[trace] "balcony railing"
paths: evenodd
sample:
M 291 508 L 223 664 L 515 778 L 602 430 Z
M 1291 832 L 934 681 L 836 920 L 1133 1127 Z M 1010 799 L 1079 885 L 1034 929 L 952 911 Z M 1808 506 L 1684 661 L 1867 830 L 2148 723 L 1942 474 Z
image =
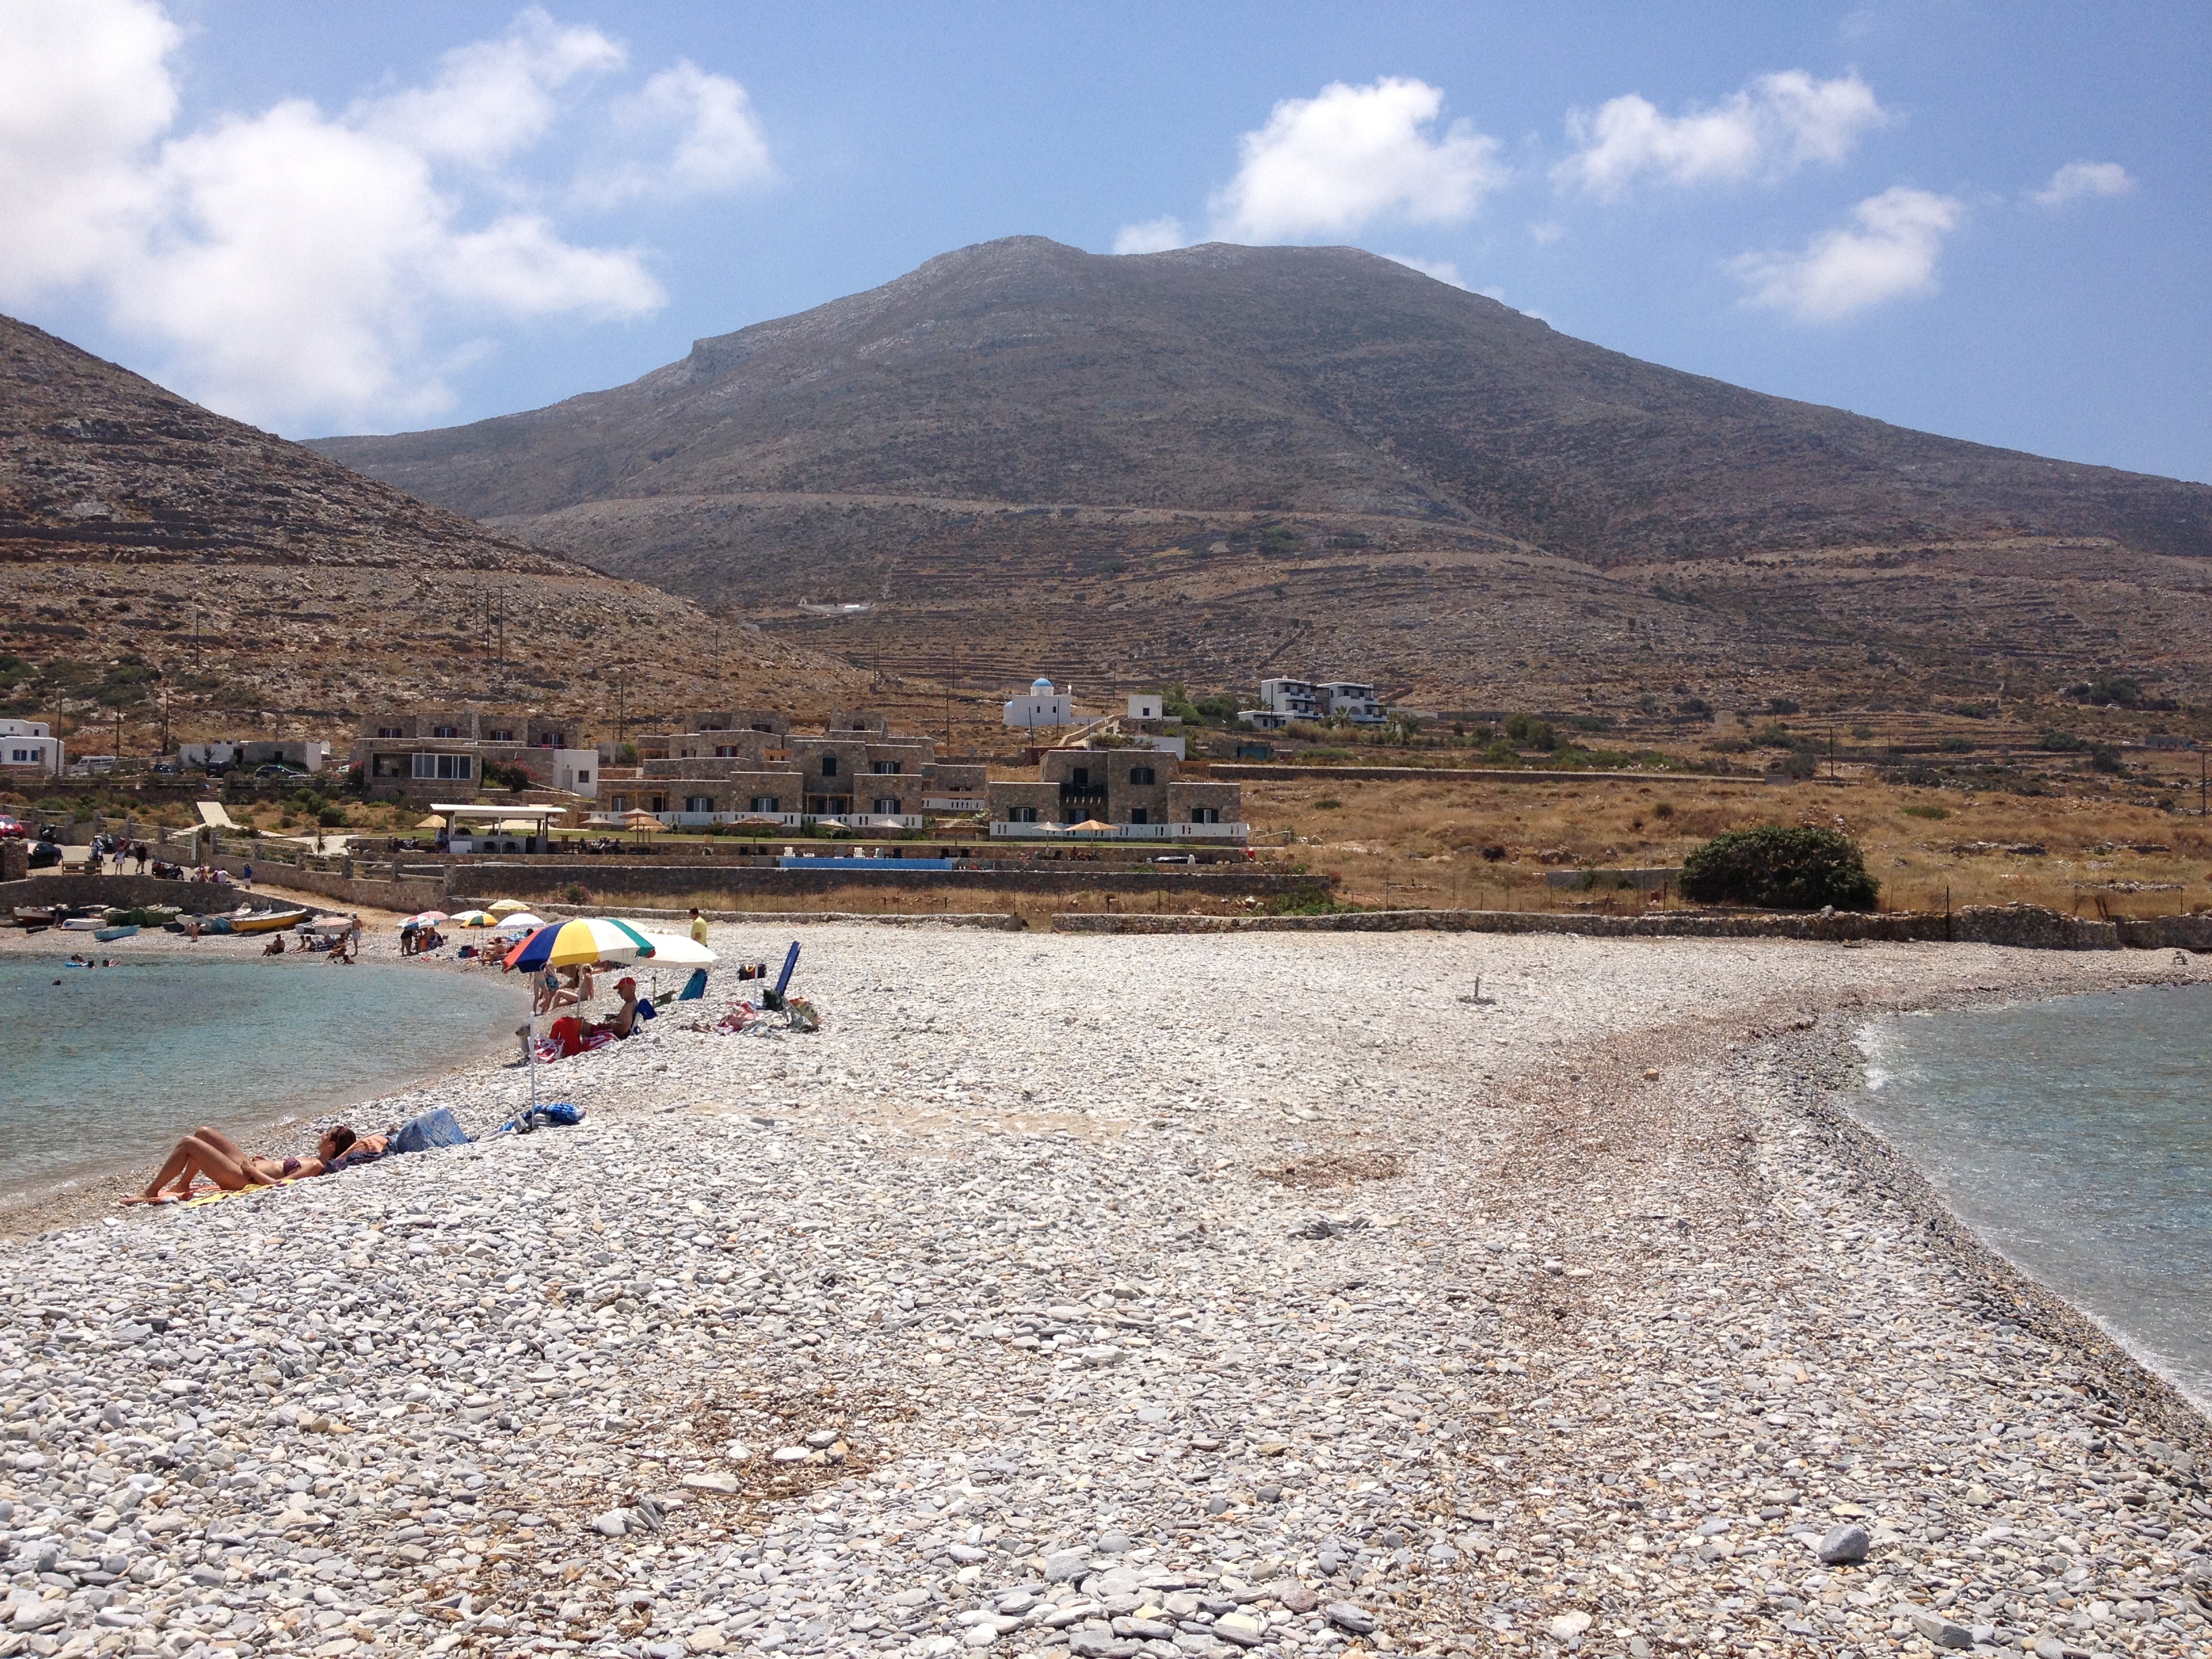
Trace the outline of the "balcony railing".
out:
M 1176 823 L 1115 825 L 1110 830 L 1071 830 L 1050 823 L 994 821 L 989 827 L 993 838 L 1033 839 L 1073 842 L 1121 840 L 1151 841 L 1206 840 L 1243 842 L 1249 839 L 1249 825 L 1241 822 L 1210 823 Z

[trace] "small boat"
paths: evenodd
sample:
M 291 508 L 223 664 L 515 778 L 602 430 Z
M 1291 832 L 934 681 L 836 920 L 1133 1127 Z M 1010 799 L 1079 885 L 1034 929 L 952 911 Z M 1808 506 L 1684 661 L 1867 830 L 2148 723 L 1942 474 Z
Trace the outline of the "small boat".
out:
M 55 921 L 55 912 L 51 907 L 15 907 L 13 910 L 14 920 L 18 926 L 28 927 L 46 927 L 52 926 Z
M 58 925 L 65 931 L 82 932 L 94 932 L 106 925 L 103 916 L 71 916 L 61 921 Z
M 293 927 L 307 918 L 307 912 L 301 910 L 289 913 L 261 913 L 234 915 L 229 918 L 229 931 L 241 934 L 256 934 L 274 932 Z
M 94 932 L 94 938 L 102 942 L 110 942 L 135 936 L 139 931 L 139 927 L 134 923 L 100 928 Z

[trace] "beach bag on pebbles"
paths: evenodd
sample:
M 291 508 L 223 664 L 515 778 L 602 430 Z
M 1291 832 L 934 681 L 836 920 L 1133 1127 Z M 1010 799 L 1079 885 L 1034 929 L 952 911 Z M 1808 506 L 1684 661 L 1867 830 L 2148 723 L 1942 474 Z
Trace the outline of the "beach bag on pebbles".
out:
M 438 1108 L 417 1116 L 402 1126 L 392 1138 L 392 1150 L 400 1152 L 416 1152 L 428 1149 L 470 1144 L 471 1139 L 450 1109 Z

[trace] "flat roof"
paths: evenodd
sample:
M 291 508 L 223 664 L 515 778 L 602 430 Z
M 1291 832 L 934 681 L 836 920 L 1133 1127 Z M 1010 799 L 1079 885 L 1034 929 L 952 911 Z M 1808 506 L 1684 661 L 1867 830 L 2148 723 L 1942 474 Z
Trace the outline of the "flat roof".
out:
M 562 806 L 521 805 L 489 805 L 432 804 L 432 812 L 447 815 L 448 818 L 465 817 L 496 822 L 507 819 L 530 818 L 541 820 L 565 816 L 568 808 Z

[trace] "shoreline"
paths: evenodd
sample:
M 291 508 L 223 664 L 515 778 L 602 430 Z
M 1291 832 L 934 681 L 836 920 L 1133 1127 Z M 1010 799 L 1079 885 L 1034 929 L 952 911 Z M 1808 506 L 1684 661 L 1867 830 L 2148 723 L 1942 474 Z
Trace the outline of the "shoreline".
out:
M 478 1069 L 511 1051 L 512 1036 L 489 1041 L 482 1049 L 429 1070 L 398 1068 L 392 1076 L 329 1091 L 307 1091 L 261 1122 L 239 1124 L 237 1133 L 257 1136 L 253 1149 L 277 1154 L 311 1152 L 323 1128 Z M 19 1190 L 0 1194 L 0 1243 L 87 1222 L 112 1212 L 116 1196 L 137 1187 L 152 1169 L 144 1156 L 131 1153 L 58 1176 L 27 1181 Z M 164 933 L 98 946 L 100 954 L 129 961 L 148 957 L 247 962 L 282 971 L 305 971 L 328 964 L 325 957 L 262 958 L 260 936 L 209 936 L 195 942 Z M 82 951 L 73 935 L 53 933 L 27 937 L 11 930 L 0 933 L 0 958 L 64 961 L 71 950 Z M 374 949 L 365 933 L 362 959 L 380 967 L 410 964 L 451 972 L 467 971 L 471 964 L 440 957 L 401 958 L 393 943 Z M 191 1123 L 179 1123 L 173 1133 L 185 1133 Z M 518 1007 L 527 1009 L 526 995 L 518 999 Z
M 799 987 L 828 1016 L 818 1036 L 716 1036 L 658 1020 L 647 1041 L 544 1068 L 545 1095 L 584 1102 L 585 1126 L 404 1159 L 198 1212 L 132 1212 L 0 1249 L 0 1383 L 10 1396 L 185 1399 L 193 1416 L 137 1507 L 184 1525 L 94 1528 L 151 1559 L 212 1550 L 257 1653 L 313 1646 L 297 1591 L 302 1553 L 326 1552 L 361 1653 L 412 1652 L 456 1632 L 501 1655 L 557 1639 L 582 1652 L 938 1653 L 943 1642 L 1064 1659 L 1197 1636 L 1270 1658 L 1451 1644 L 1466 1652 L 1713 1650 L 1841 1640 L 1862 1653 L 2047 1635 L 2062 1651 L 2162 1654 L 2207 1638 L 2212 1425 L 2100 1329 L 1979 1241 L 1894 1148 L 1847 1113 L 1857 1022 L 1885 1008 L 2027 1000 L 2191 976 L 2145 961 L 1989 949 L 1401 935 L 1010 938 L 848 926 L 807 929 Z M 18 1466 L 0 1492 L 58 1537 L 93 1526 L 94 1480 Z M 477 1133 L 519 1068 L 482 1063 L 381 1103 L 391 1112 L 451 1103 Z M 94 1318 L 30 1291 L 83 1266 L 91 1244 L 125 1309 Z M 1811 1544 L 1853 1523 L 1866 1528 L 1866 1565 L 1822 1565 Z M 236 1299 L 205 1315 L 161 1286 L 213 1273 Z M 774 919 L 714 931 L 725 956 L 761 957 Z M 125 1599 L 172 1621 L 185 1583 L 159 1580 Z M 48 1449 L 90 1445 L 66 1414 L 46 1418 Z M 329 1270 L 331 1286 L 269 1277 L 280 1259 Z M 210 1336 L 149 1370 L 182 1321 Z M 179 1481 L 187 1462 L 241 1485 Z M 275 1474 L 324 1469 L 290 1498 Z

